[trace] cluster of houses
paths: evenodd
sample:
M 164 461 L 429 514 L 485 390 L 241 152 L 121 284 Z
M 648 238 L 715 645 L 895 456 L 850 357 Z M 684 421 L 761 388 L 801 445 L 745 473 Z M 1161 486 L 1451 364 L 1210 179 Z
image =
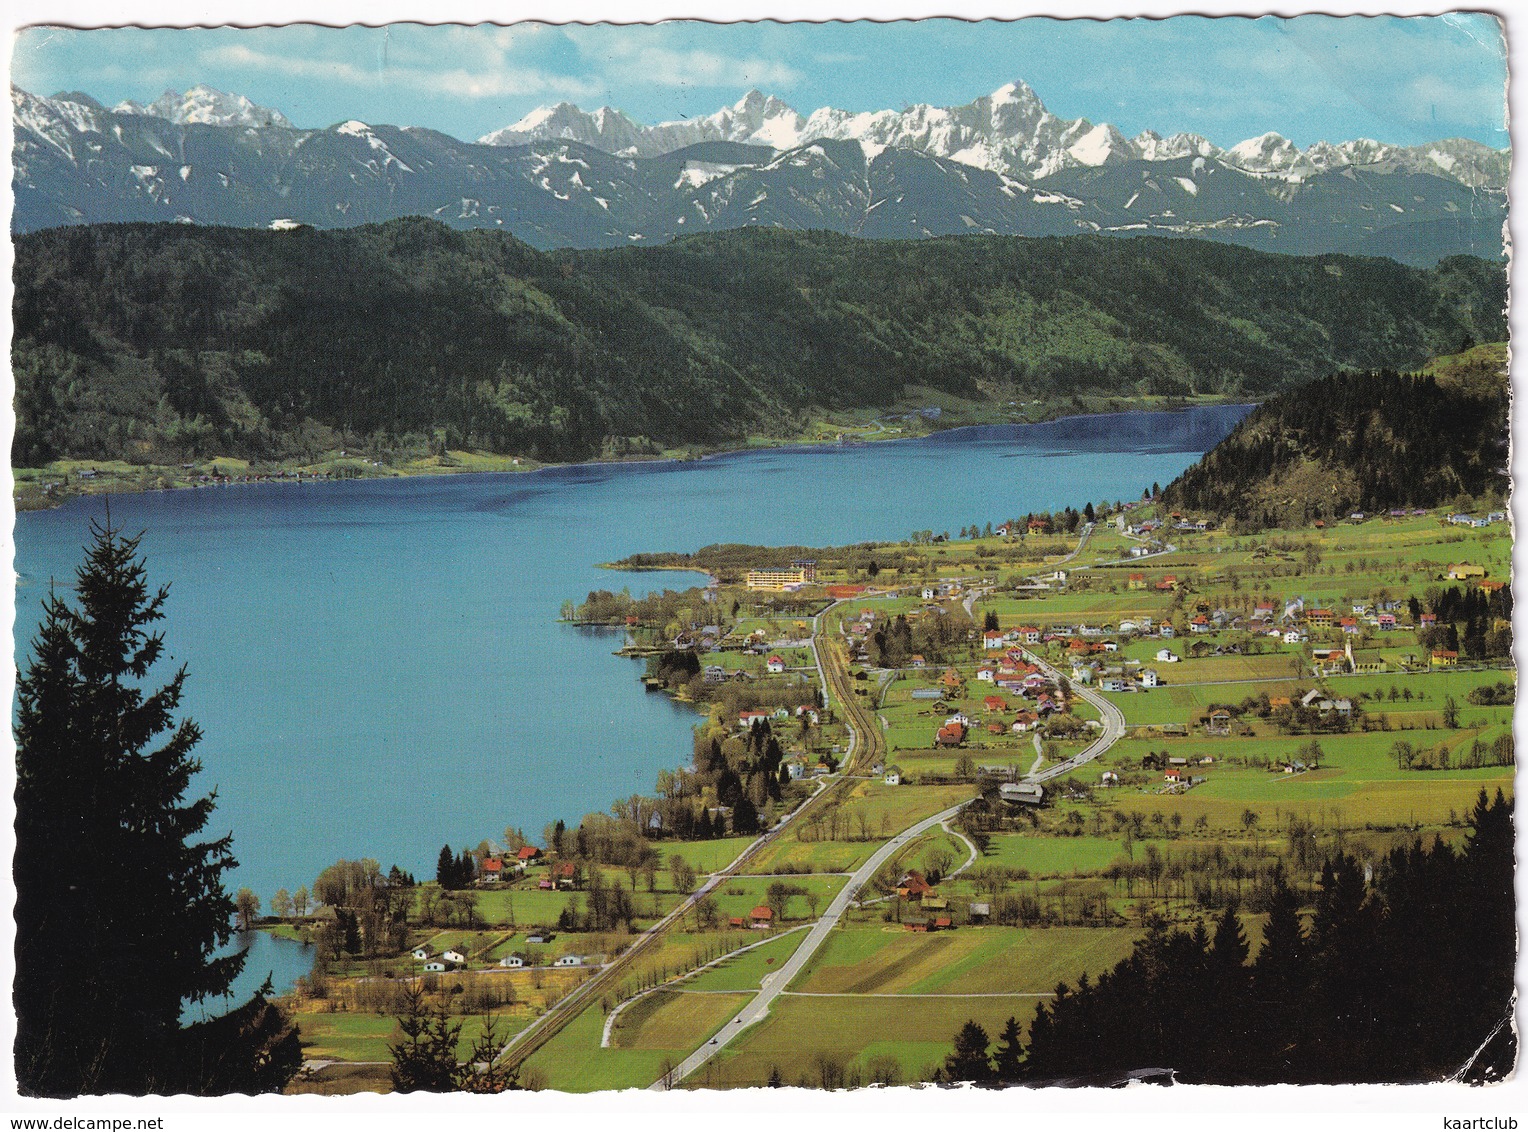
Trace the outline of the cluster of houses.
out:
M 1009 733 L 1020 734 L 1035 730 L 1048 716 L 1066 711 L 1067 700 L 1056 683 L 1036 664 L 1027 660 L 1019 648 L 1010 648 L 997 660 L 979 665 L 974 673 L 976 682 L 992 685 L 994 690 L 983 697 L 982 706 L 987 731 L 994 735 Z M 912 694 L 914 700 L 933 700 L 934 713 L 950 712 L 935 732 L 933 747 L 957 747 L 966 743 L 977 721 L 962 711 L 953 709 L 946 697 L 953 699 L 965 690 L 966 681 L 952 666 L 943 672 L 933 688 L 915 689 Z M 1034 702 L 1032 707 L 1014 708 L 999 690 Z
M 411 957 L 422 964 L 424 973 L 441 973 L 463 969 L 468 966 L 468 957 L 461 949 L 451 948 L 435 953 L 427 944 L 412 949 Z M 604 957 L 567 954 L 556 959 L 548 965 L 553 968 L 575 968 L 600 964 Z M 506 969 L 519 969 L 528 967 L 526 955 L 518 953 L 503 956 L 498 962 L 498 967 Z M 549 942 L 553 936 L 549 934 L 531 934 L 525 941 L 528 946 L 541 945 Z
M 1451 524 L 1476 528 L 1484 528 L 1498 522 L 1505 522 L 1507 517 L 1505 511 L 1490 511 L 1484 518 L 1476 517 L 1462 513 L 1449 514 L 1447 521 Z

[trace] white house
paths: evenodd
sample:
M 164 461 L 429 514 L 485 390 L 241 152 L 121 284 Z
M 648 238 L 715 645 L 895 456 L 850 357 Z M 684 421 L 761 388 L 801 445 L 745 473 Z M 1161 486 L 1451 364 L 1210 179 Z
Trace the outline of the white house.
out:
M 448 950 L 442 953 L 441 958 L 448 963 L 463 965 L 467 962 L 467 957 L 461 952 L 454 950 Z
M 779 674 L 784 672 L 785 668 L 785 664 L 783 659 L 777 655 L 771 655 L 766 662 L 767 671 L 772 674 Z
M 1153 669 L 1143 669 L 1140 675 L 1141 686 L 1148 688 L 1155 688 L 1160 685 L 1159 676 L 1157 672 Z
M 499 965 L 506 968 L 519 968 L 524 967 L 524 960 L 521 956 L 515 955 L 506 956 L 500 960 Z
M 414 949 L 411 954 L 414 959 L 420 961 L 426 961 L 430 959 L 431 953 L 427 947 L 420 947 Z
M 438 973 L 446 971 L 446 964 L 438 960 L 433 960 L 425 963 L 423 968 L 426 973 Z
M 922 588 L 921 596 L 924 601 L 933 600 L 936 596 L 936 590 L 932 587 L 927 586 Z
M 582 957 L 575 955 L 566 955 L 557 959 L 552 966 L 557 967 L 576 967 L 582 965 Z
M 883 780 L 885 785 L 892 786 L 896 786 L 901 784 L 901 775 L 900 768 L 893 766 L 885 771 Z
M 1158 650 L 1155 659 L 1161 663 L 1176 663 L 1180 658 L 1172 653 L 1170 649 L 1165 648 Z
M 1283 636 L 1284 643 L 1289 644 L 1297 644 L 1308 639 L 1308 634 L 1302 630 L 1290 629 L 1285 632 Z

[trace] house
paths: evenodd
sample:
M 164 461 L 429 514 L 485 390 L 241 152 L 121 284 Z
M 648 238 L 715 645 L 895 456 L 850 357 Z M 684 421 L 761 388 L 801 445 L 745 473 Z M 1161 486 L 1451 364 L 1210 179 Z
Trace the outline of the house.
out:
M 453 949 L 444 951 L 439 957 L 447 963 L 457 965 L 464 965 L 467 961 L 467 957 L 459 951 Z
M 1011 726 L 1011 730 L 1016 733 L 1025 733 L 1032 729 L 1037 721 L 1037 716 L 1027 711 L 1020 711 Z
M 553 868 L 553 882 L 557 888 L 576 888 L 577 870 L 575 863 L 571 861 L 563 861 L 557 863 Z
M 576 967 L 581 966 L 583 962 L 581 957 L 577 955 L 565 955 L 558 958 L 551 966 L 561 968 Z
M 927 666 L 927 662 L 924 656 L 920 654 L 914 654 L 909 660 L 909 667 L 916 669 L 922 669 Z
M 1025 782 L 1005 783 L 999 787 L 999 796 L 1003 802 L 1018 805 L 1039 805 L 1043 802 L 1044 794 L 1044 787 L 1037 783 Z
M 989 651 L 1001 651 L 1005 646 L 1005 639 L 1004 634 L 996 630 L 988 630 L 983 633 L 983 638 L 984 648 Z
M 525 966 L 523 957 L 516 955 L 510 955 L 502 958 L 499 962 L 500 966 L 506 968 L 521 968 Z
M 1127 584 L 1129 590 L 1142 590 L 1146 589 L 1147 585 L 1146 575 L 1143 573 L 1130 573 Z
M 1153 669 L 1147 669 L 1141 670 L 1140 677 L 1141 686 L 1148 688 L 1154 688 L 1160 686 L 1159 674 Z
M 989 919 L 991 912 L 990 903 L 986 902 L 974 902 L 969 905 L 968 914 L 973 921 L 984 920 Z
M 1343 617 L 1340 622 L 1340 627 L 1345 635 L 1355 635 L 1360 632 L 1360 628 L 1356 619 L 1352 617 Z
M 1119 785 L 1119 777 L 1117 773 L 1112 771 L 1104 771 L 1100 777 L 1100 785 L 1104 787 L 1111 787 Z
M 1436 615 L 1432 613 L 1422 613 L 1419 618 L 1419 627 L 1423 629 L 1427 629 L 1436 627 L 1437 621 Z
M 1397 620 L 1394 613 L 1386 612 L 1378 613 L 1377 620 L 1377 626 L 1380 631 L 1391 631 L 1396 628 Z
M 1458 654 L 1456 650 L 1434 650 L 1431 654 L 1431 668 L 1450 668 L 1457 666 Z
M 993 695 L 985 697 L 983 704 L 985 710 L 989 712 L 1006 712 L 1008 706 L 1005 700 L 998 696 Z
M 749 915 L 751 929 L 768 930 L 772 925 L 774 915 L 773 910 L 766 905 L 759 905 L 752 910 Z
M 1160 591 L 1173 591 L 1177 590 L 1179 584 L 1175 574 L 1167 574 L 1157 584 L 1155 588 Z
M 532 846 L 524 846 L 516 853 L 516 859 L 523 864 L 528 864 L 533 862 L 540 858 L 542 854 L 539 848 Z
M 1169 639 L 1175 637 L 1175 631 L 1172 625 L 1168 622 L 1164 621 L 1160 627 L 1159 634 L 1162 638 Z
M 1117 693 L 1121 693 L 1129 691 L 1131 686 L 1128 681 L 1118 677 L 1112 677 L 1101 680 L 1100 684 L 1100 690 L 1106 692 Z
M 1484 567 L 1467 563 L 1450 564 L 1447 575 L 1450 580 L 1465 580 L 1473 578 L 1484 578 L 1487 572 Z
M 429 948 L 423 946 L 414 949 L 411 953 L 412 958 L 419 961 L 427 961 L 432 957 Z
M 1171 767 L 1166 770 L 1164 777 L 1165 781 L 1172 783 L 1181 783 L 1186 773 L 1181 769 L 1177 767 Z
M 997 669 L 990 665 L 983 665 L 977 669 L 975 675 L 978 680 L 984 682 L 995 682 L 996 679 Z
M 955 690 L 961 687 L 963 681 L 954 668 L 947 668 L 940 678 L 939 682 L 942 687 L 948 690 Z
M 702 670 L 704 684 L 717 684 L 725 682 L 727 678 L 727 672 L 725 668 L 717 665 L 706 665 Z
M 929 885 L 922 873 L 916 870 L 910 870 L 899 880 L 896 890 L 898 896 L 904 899 L 916 899 L 921 900 L 924 895 L 934 891 L 933 887 Z
M 1284 644 L 1297 644 L 1308 640 L 1308 633 L 1297 629 L 1289 629 L 1284 632 L 1283 637 Z
M 779 674 L 784 672 L 785 668 L 785 663 L 783 659 L 777 655 L 771 655 L 766 662 L 766 669 L 771 674 Z
M 900 767 L 894 765 L 886 769 L 883 778 L 884 784 L 890 786 L 896 786 L 901 784 L 902 778 L 901 779 L 902 772 Z
M 921 591 L 921 596 L 922 600 L 929 601 L 933 600 L 936 596 L 936 590 L 930 586 L 924 586 Z
M 427 973 L 436 973 L 445 972 L 447 968 L 445 963 L 439 960 L 432 960 L 424 964 L 423 970 Z
M 939 728 L 935 737 L 935 747 L 957 747 L 965 741 L 967 731 L 965 726 L 959 723 L 948 723 Z
M 1181 659 L 1168 648 L 1164 648 L 1157 651 L 1155 659 L 1160 663 L 1175 663 Z
M 1332 609 L 1320 608 L 1308 610 L 1306 617 L 1308 625 L 1314 629 L 1329 629 L 1333 626 L 1334 616 Z
M 542 945 L 548 942 L 553 937 L 549 934 L 535 934 L 528 936 L 526 942 L 533 945 Z
M 486 882 L 499 882 L 503 876 L 503 863 L 501 859 L 491 856 L 484 858 L 480 864 L 480 879 Z
M 1213 628 L 1210 618 L 1203 614 L 1199 614 L 1190 621 L 1190 633 L 1201 634 L 1212 632 Z
M 1041 643 L 1042 637 L 1042 629 L 1032 626 L 1023 626 L 1019 630 L 1022 640 L 1026 643 L 1033 645 Z
M 771 713 L 761 710 L 746 710 L 739 713 L 739 722 L 742 729 L 746 731 L 751 729 L 757 723 L 764 722 L 769 719 Z
M 1208 716 L 1207 733 L 1217 735 L 1229 735 L 1231 731 L 1231 714 L 1223 709 L 1217 709 Z

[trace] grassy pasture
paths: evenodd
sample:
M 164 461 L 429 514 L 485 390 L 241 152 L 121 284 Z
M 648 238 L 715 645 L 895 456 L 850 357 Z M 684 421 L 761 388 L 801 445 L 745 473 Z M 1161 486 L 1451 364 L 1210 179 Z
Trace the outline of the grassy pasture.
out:
M 913 933 L 894 923 L 836 930 L 791 989 L 795 991 L 836 994 L 974 995 L 979 994 L 1041 994 L 1050 992 L 1061 979 L 1072 981 L 1085 970 L 1097 975 L 1128 954 L 1136 934 L 1132 929 L 965 927 L 941 933 Z
M 1007 1017 L 1015 1016 L 1026 1029 L 1037 1000 L 1028 997 L 919 999 L 877 998 L 819 998 L 782 995 L 768 1016 L 685 1084 L 691 1087 L 755 1087 L 765 1085 L 776 1067 L 787 1085 L 816 1084 L 816 1060 L 820 1055 L 862 1065 L 882 1055 L 896 1059 L 905 1082 L 920 1080 L 948 1054 L 955 1034 L 966 1021 L 973 1018 L 991 1034 L 999 1033 Z

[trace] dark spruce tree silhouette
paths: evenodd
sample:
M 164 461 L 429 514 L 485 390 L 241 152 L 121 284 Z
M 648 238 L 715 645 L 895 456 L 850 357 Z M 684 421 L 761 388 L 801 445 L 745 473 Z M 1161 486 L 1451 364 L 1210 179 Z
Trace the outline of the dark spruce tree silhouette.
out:
M 77 607 L 50 593 L 29 661 L 18 680 L 16 822 L 16 1068 L 19 1091 L 33 1095 L 262 1092 L 280 1090 L 302 1060 L 296 1029 L 268 999 L 269 983 L 248 1002 L 214 1019 L 182 1026 L 183 1006 L 223 999 L 244 964 L 244 954 L 216 954 L 232 937 L 233 902 L 223 888 L 222 875 L 234 865 L 231 835 L 202 839 L 215 799 L 191 792 L 201 764 L 191 753 L 202 734 L 190 719 L 174 720 L 188 671 L 182 665 L 163 687 L 143 687 L 165 647 L 151 626 L 162 617 L 169 588 L 150 590 L 136 539 L 125 536 L 107 521 L 93 524 L 84 563 L 76 572 Z M 80 854 L 110 864 L 111 879 L 92 884 L 77 869 Z

